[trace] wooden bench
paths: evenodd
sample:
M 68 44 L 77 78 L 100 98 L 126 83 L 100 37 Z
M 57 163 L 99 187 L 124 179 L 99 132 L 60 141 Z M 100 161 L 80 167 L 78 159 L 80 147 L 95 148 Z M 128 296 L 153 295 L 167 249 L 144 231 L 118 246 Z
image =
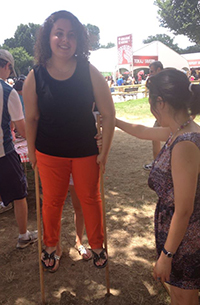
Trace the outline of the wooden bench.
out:
M 143 85 L 145 84 L 136 84 L 138 85 L 134 85 L 116 86 L 112 87 L 112 91 L 111 92 L 112 96 L 125 96 L 123 97 L 130 96 L 137 97 L 137 94 L 141 93 L 145 96 L 143 97 L 147 97 L 148 93 L 147 88 Z
M 123 98 L 124 101 L 127 100 L 128 97 L 130 97 L 130 99 L 137 98 L 138 94 L 143 94 L 143 97 L 146 97 L 146 92 L 144 91 L 132 91 L 128 92 L 113 92 L 110 94 L 114 97 L 118 97 L 117 96 L 121 98 Z

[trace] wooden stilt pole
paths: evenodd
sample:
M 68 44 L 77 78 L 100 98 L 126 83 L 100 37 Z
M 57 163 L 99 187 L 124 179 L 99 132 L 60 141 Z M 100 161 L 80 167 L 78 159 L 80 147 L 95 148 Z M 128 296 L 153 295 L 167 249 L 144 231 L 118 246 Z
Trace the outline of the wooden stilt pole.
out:
M 39 175 L 37 165 L 35 168 L 35 186 L 36 200 L 37 218 L 38 239 L 38 250 L 39 262 L 40 280 L 40 284 L 42 303 L 43 305 L 45 304 L 45 300 L 44 283 L 44 274 L 42 265 L 41 260 L 42 247 L 41 240 L 41 236 L 42 232 L 41 229 L 41 225 L 40 206 L 40 200 L 39 181 Z
M 168 294 L 169 296 L 170 294 L 170 285 L 164 282 L 165 283 L 162 283 L 164 287 Z
M 103 221 L 104 239 L 104 246 L 107 254 L 107 258 L 108 258 L 108 254 L 107 239 L 106 221 L 105 201 L 104 188 L 104 184 L 103 173 L 102 166 L 100 166 L 100 176 L 101 194 L 102 205 L 103 217 Z M 109 258 L 106 267 L 106 280 L 107 294 L 105 295 L 109 296 L 110 294 L 110 288 L 109 271 Z M 100 133 L 100 116 L 101 115 L 97 114 L 97 129 L 99 135 Z

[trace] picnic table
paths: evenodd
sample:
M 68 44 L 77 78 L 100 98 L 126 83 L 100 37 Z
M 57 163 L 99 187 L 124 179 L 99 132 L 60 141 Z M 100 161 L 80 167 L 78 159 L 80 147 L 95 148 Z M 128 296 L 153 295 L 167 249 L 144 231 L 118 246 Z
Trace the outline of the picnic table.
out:
M 14 143 L 15 148 L 16 152 L 20 155 L 21 161 L 23 163 L 28 163 L 29 161 L 28 152 L 27 143 L 26 139 L 19 137 L 18 139 L 17 137 Z
M 147 97 L 148 93 L 148 91 L 144 84 L 138 84 L 136 85 L 132 85 L 116 86 L 112 87 L 112 91 L 111 93 L 113 97 L 119 97 L 124 99 L 122 100 L 127 100 L 129 97 L 134 98 L 138 98 L 139 94 L 140 95 L 143 97 Z M 115 103 L 115 100 L 114 101 Z

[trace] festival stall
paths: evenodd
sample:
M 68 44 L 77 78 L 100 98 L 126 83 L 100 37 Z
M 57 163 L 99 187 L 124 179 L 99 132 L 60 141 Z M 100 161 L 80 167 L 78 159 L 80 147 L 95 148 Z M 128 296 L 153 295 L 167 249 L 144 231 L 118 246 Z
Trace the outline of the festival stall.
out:
M 200 69 L 200 53 L 189 53 L 187 54 L 182 54 L 182 55 L 188 62 L 190 69 L 195 68 L 196 68 Z
M 118 48 L 114 47 L 109 49 L 100 49 L 95 51 L 91 51 L 90 59 L 89 59 L 92 64 L 101 72 L 109 72 L 113 74 L 120 69 L 124 69 L 130 71 L 138 69 L 138 71 L 142 69 L 148 68 L 150 63 L 156 60 L 162 61 L 164 68 L 168 67 L 172 67 L 181 70 L 189 71 L 189 64 L 186 58 L 171 49 L 159 41 L 155 41 L 148 44 L 144 44 L 140 49 L 133 51 L 132 63 L 130 64 L 124 63 L 118 64 Z
M 141 48 L 133 52 L 133 65 L 134 69 L 139 68 L 148 68 L 150 63 L 156 60 L 157 60 L 161 61 L 165 69 L 167 67 L 172 67 L 181 70 L 189 71 L 189 65 L 187 59 L 186 59 L 181 55 L 176 52 L 161 42 L 159 41 L 153 41 L 152 43 L 146 44 Z

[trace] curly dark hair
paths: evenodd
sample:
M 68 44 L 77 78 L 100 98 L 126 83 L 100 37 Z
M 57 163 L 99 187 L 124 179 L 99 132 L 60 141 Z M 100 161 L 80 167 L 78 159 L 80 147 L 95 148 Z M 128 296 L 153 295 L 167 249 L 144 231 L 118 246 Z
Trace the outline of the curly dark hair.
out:
M 166 68 L 160 72 L 155 75 L 150 77 L 147 82 L 146 85 L 149 90 L 149 96 L 151 100 L 153 109 L 156 110 L 156 104 L 158 100 L 158 97 L 161 97 L 163 101 L 167 103 L 173 107 L 175 111 L 183 110 L 187 110 L 189 114 L 196 115 L 200 113 L 200 85 L 191 84 L 187 76 L 182 72 L 174 68 Z
M 88 35 L 85 26 L 81 24 L 77 17 L 76 17 L 71 13 L 67 11 L 63 10 L 52 13 L 47 19 L 46 19 L 44 23 L 40 28 L 37 38 L 35 46 L 35 58 L 36 64 L 43 65 L 41 66 L 46 66 L 46 64 L 47 60 L 51 57 L 52 53 L 50 46 L 50 33 L 52 29 L 54 23 L 59 19 L 66 19 L 70 21 L 77 38 L 77 46 L 76 53 L 77 59 L 83 59 L 88 60 L 89 55 L 88 40 Z

